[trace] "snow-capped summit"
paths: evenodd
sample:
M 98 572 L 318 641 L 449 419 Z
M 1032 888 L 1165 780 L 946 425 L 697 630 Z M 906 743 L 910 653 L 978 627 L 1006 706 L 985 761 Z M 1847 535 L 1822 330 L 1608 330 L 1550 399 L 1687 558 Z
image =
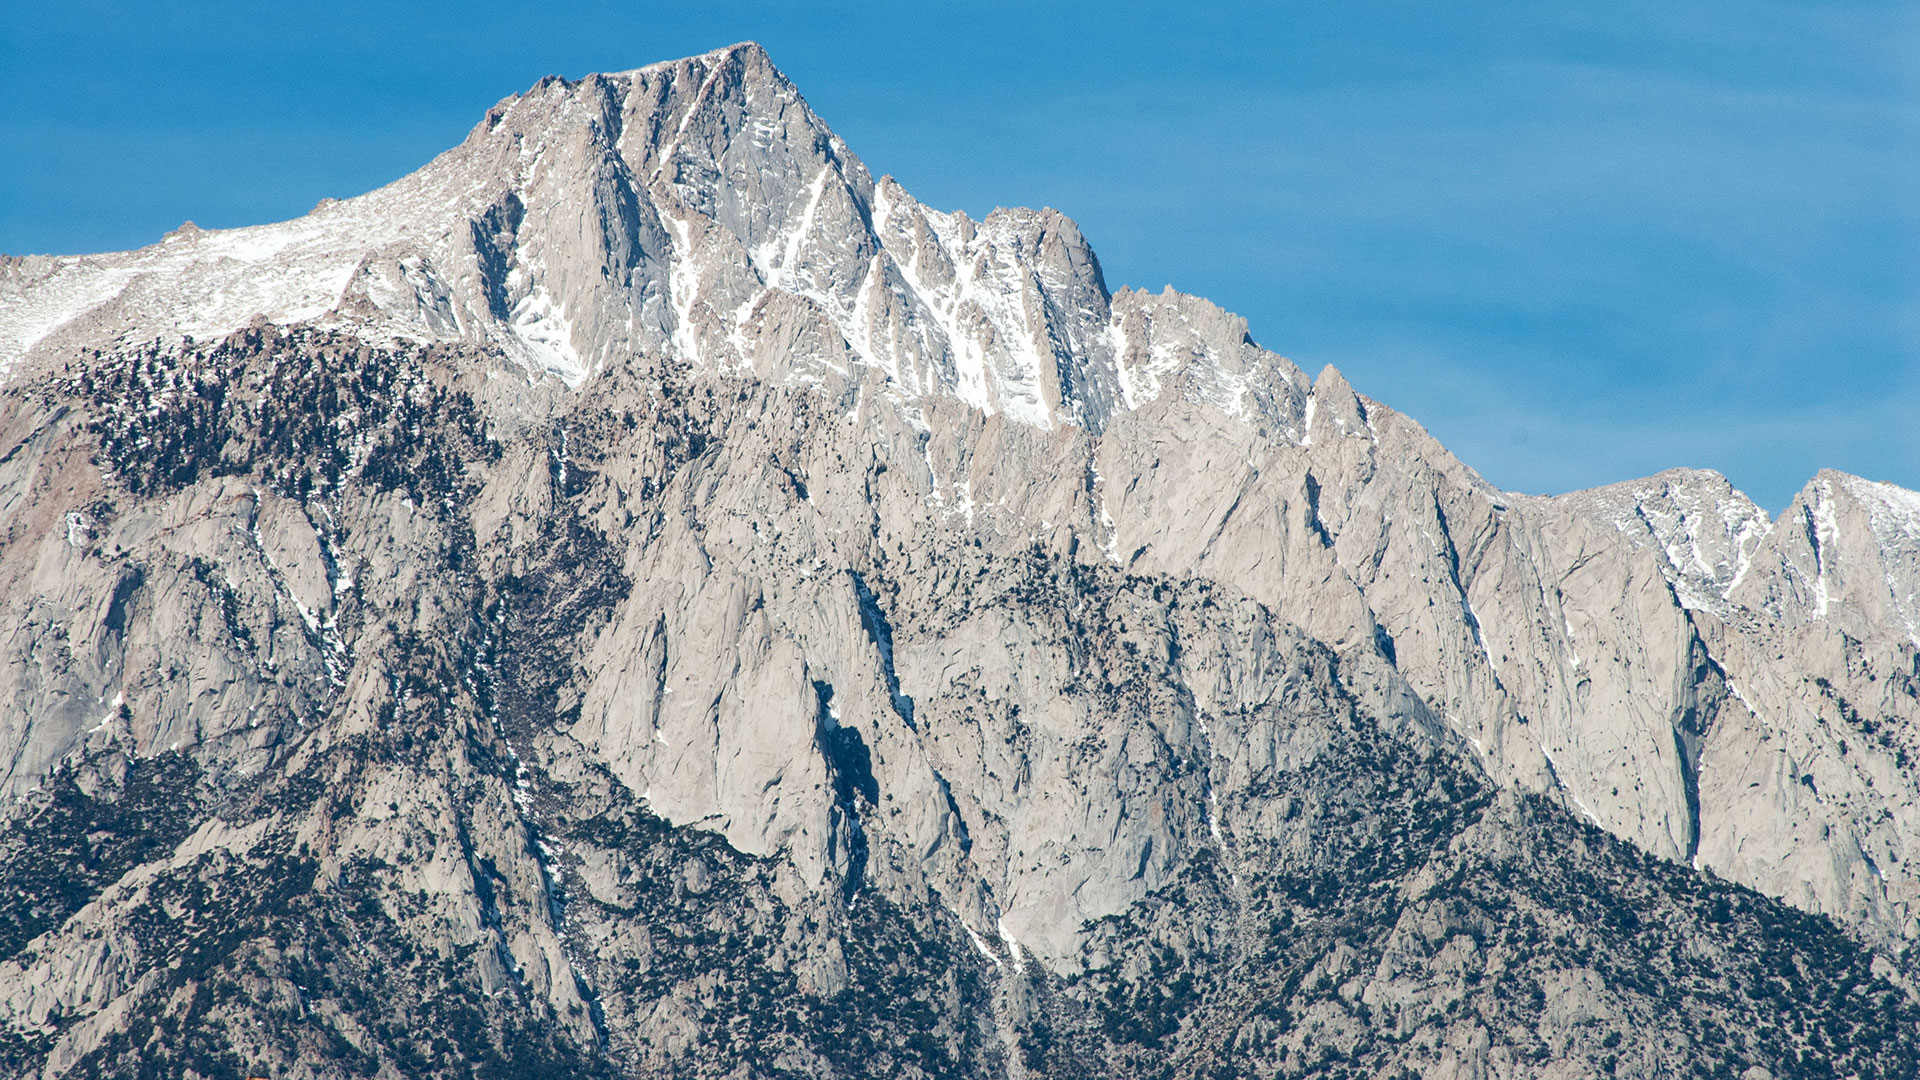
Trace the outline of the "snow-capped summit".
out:
M 1799 492 L 1777 522 L 1765 555 L 1770 573 L 1743 585 L 1734 598 L 1795 625 L 1818 621 L 1831 622 L 1855 638 L 1869 638 L 1883 627 L 1895 629 L 1920 648 L 1920 493 L 1824 468 Z
M 13 259 L 0 278 L 0 372 L 79 343 L 220 337 L 256 321 L 323 324 L 371 339 L 456 340 L 500 349 L 534 373 L 552 373 L 575 387 L 623 355 L 670 352 L 695 366 L 775 371 L 803 380 L 822 369 L 876 369 L 904 396 L 944 395 L 1040 428 L 1063 423 L 1099 429 L 1116 409 L 1137 408 L 1175 384 L 1284 431 L 1296 428 L 1307 382 L 1293 365 L 1251 344 L 1242 322 L 1193 297 L 1109 292 L 1096 258 L 1073 222 L 1054 211 L 997 210 L 982 221 L 925 208 L 888 177 L 876 181 L 757 45 L 746 43 L 683 60 L 572 81 L 551 77 L 493 107 L 464 142 L 413 174 L 364 196 L 326 203 L 296 221 L 232 230 L 183 230 L 148 248 L 109 255 Z
M 1649 544 L 1661 553 L 1661 565 L 1682 604 L 1726 615 L 1729 591 L 1743 578 L 1753 556 L 1773 525 L 1766 512 L 1715 470 L 1677 468 L 1653 476 L 1560 496 L 1557 500 L 1628 535 L 1636 545 Z

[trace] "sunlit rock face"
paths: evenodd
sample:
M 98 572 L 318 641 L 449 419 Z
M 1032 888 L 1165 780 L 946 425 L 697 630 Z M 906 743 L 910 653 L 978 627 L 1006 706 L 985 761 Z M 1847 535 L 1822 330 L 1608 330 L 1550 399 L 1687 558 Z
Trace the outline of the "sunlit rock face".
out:
M 622 73 L 544 82 L 492 109 L 463 144 L 391 186 L 276 226 L 177 233 L 142 251 L 0 264 L 0 782 L 9 798 L 0 837 L 0 1060 L 12 1074 L 610 1076 L 1607 1075 L 1914 1075 L 1920 648 L 1920 494 L 1825 471 L 1774 521 L 1715 473 L 1684 470 L 1551 499 L 1498 492 L 1408 419 L 1325 371 L 1311 379 L 1204 299 L 1110 288 L 1079 229 L 1053 210 L 941 214 L 868 172 L 754 45 Z

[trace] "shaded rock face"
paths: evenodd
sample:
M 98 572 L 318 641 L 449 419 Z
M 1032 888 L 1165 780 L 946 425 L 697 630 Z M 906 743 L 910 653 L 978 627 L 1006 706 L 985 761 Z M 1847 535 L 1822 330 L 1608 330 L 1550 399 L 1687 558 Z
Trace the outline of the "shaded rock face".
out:
M 1774 522 L 1714 473 L 1681 472 L 1553 499 L 1503 494 L 1331 368 L 1312 381 L 1205 300 L 1109 289 L 1077 228 L 1053 211 L 940 215 L 868 173 L 752 45 L 623 74 L 547 82 L 494 108 L 463 144 L 397 184 L 278 226 L 180 234 L 140 252 L 0 266 L 0 532 L 0 759 L 9 805 L 0 839 L 0 1058 L 13 1075 L 796 1075 L 1913 1076 L 1916 1066 L 1913 966 L 1920 495 L 1825 472 Z

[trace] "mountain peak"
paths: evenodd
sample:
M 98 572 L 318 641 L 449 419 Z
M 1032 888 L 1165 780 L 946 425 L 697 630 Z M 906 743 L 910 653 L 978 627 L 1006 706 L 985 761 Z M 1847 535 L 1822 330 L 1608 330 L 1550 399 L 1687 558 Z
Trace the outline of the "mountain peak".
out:
M 1772 527 L 1768 514 L 1718 472 L 1708 469 L 1675 468 L 1651 476 L 1558 496 L 1551 500 L 1583 517 L 1625 534 L 1636 547 L 1650 545 L 1661 554 L 1660 566 L 1684 607 L 1727 615 L 1731 590 L 1741 581 Z
M 58 260 L 0 310 L 0 368 L 104 336 L 138 340 L 220 337 L 263 318 L 274 323 L 315 322 L 372 340 L 460 341 L 500 353 L 536 377 L 551 373 L 573 387 L 634 355 L 670 354 L 686 363 L 811 382 L 869 369 L 903 397 L 947 396 L 1021 424 L 1103 429 L 1114 413 L 1154 401 L 1166 388 L 1270 428 L 1298 429 L 1304 378 L 1248 339 L 1244 322 L 1192 297 L 1115 299 L 1079 226 L 1057 210 L 997 209 L 981 221 L 924 207 L 891 180 L 879 185 L 755 42 L 744 42 L 696 56 L 577 80 L 549 77 L 492 108 L 461 145 L 390 186 L 278 225 L 195 234 L 160 249 Z M 795 336 L 819 343 L 796 358 Z

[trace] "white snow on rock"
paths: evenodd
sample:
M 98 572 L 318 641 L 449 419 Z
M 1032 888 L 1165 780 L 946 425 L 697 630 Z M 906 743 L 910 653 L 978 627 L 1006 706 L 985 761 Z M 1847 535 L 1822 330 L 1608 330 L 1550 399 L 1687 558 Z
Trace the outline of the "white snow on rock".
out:
M 1905 626 L 1910 640 L 1920 647 L 1920 493 L 1888 483 L 1871 481 L 1847 474 L 1836 474 L 1837 483 L 1865 512 L 1884 571 L 1890 604 L 1896 618 Z
M 1673 469 L 1654 476 L 1561 496 L 1556 499 L 1625 534 L 1635 546 L 1651 545 L 1661 554 L 1661 568 L 1684 607 L 1726 613 L 1729 593 L 1746 572 L 1756 550 L 1773 526 L 1766 512 L 1714 470 Z
M 795 363 L 785 340 L 807 311 L 825 320 L 851 362 L 881 370 L 895 394 L 952 396 L 984 412 L 1043 429 L 1066 423 L 1101 430 L 1111 416 L 1176 392 L 1234 417 L 1296 430 L 1303 379 L 1290 363 L 1251 344 L 1244 322 L 1195 297 L 1108 291 L 1097 261 L 1073 222 L 1051 210 L 997 210 L 981 222 L 923 207 L 890 179 L 875 181 L 756 46 L 746 44 L 683 60 L 570 82 L 551 78 L 495 107 L 462 144 L 407 177 L 357 198 L 327 201 L 302 219 L 226 231 L 185 227 L 146 249 L 97 255 L 12 257 L 0 263 L 0 379 L 34 359 L 101 343 L 218 338 L 256 322 L 320 324 L 372 340 L 462 341 L 495 349 L 535 377 L 551 374 L 578 388 L 602 364 L 636 352 L 673 351 L 694 364 L 734 370 Z M 835 368 L 827 348 L 805 360 Z

